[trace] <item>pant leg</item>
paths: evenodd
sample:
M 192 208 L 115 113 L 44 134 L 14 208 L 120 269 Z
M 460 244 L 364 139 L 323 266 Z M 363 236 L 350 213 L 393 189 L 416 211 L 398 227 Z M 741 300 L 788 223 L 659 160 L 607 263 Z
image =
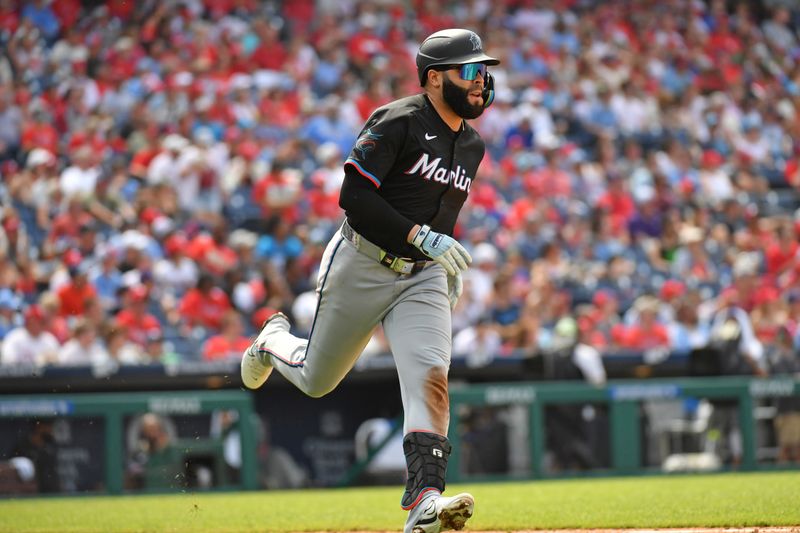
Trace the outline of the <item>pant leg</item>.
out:
M 397 274 L 358 252 L 352 244 L 337 233 L 328 245 L 321 262 L 317 285 L 318 306 L 308 339 L 303 339 L 282 331 L 270 336 L 268 340 L 273 367 L 306 394 L 317 398 L 333 390 L 353 366 L 371 337 L 372 333 L 391 305 Z
M 444 269 L 438 265 L 431 265 L 415 276 L 400 278 L 397 283 L 399 292 L 394 304 L 383 320 L 384 330 L 393 354 L 398 372 L 404 410 L 404 433 L 415 431 L 429 431 L 446 437 L 449 423 L 449 403 L 447 379 L 452 347 L 451 312 L 447 295 L 446 276 Z

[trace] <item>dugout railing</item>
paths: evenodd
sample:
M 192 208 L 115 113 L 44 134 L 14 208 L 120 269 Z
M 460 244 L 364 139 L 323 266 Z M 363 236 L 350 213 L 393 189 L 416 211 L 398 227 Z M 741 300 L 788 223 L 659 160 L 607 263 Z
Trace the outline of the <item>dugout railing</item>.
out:
M 521 405 L 526 408 L 529 427 L 529 475 L 521 476 L 536 478 L 547 477 L 544 467 L 546 432 L 545 407 L 560 404 L 606 404 L 608 409 L 610 448 L 610 474 L 637 474 L 645 471 L 642 459 L 641 404 L 645 401 L 671 400 L 693 398 L 734 401 L 737 409 L 738 424 L 741 432 L 742 456 L 738 469 L 755 470 L 765 467 L 756 460 L 756 401 L 764 399 L 800 395 L 800 380 L 787 376 L 763 378 L 725 377 L 610 381 L 606 386 L 595 387 L 584 383 L 568 382 L 503 383 L 479 385 L 450 386 L 451 418 L 449 434 L 453 447 L 447 481 L 454 482 L 477 480 L 476 476 L 466 476 L 461 467 L 462 440 L 460 413 L 466 407 Z M 494 476 L 477 476 L 483 479 L 499 478 L 508 479 L 506 475 Z
M 477 385 L 450 383 L 450 418 L 449 437 L 453 446 L 448 469 L 448 482 L 483 481 L 554 477 L 560 474 L 547 471 L 544 465 L 546 452 L 546 409 L 551 406 L 569 404 L 586 404 L 601 405 L 607 407 L 610 466 L 595 473 L 603 475 L 623 475 L 665 472 L 662 468 L 648 468 L 642 461 L 644 402 L 702 399 L 735 404 L 737 422 L 741 432 L 742 458 L 736 468 L 743 470 L 774 468 L 773 464 L 759 463 L 757 456 L 757 423 L 758 403 L 800 394 L 800 379 L 786 376 L 768 378 L 718 377 L 633 380 L 610 380 L 606 386 L 594 386 L 581 382 L 529 382 L 493 383 Z M 529 467 L 525 473 L 489 474 L 471 474 L 466 472 L 462 462 L 464 446 L 463 413 L 475 408 L 521 406 L 527 410 L 528 442 L 527 454 Z M 349 485 L 356 482 L 379 451 L 392 440 L 401 436 L 402 419 L 394 421 L 394 431 L 383 438 L 369 453 L 365 459 L 356 463 L 342 479 L 340 485 Z
M 252 420 L 254 411 L 252 394 L 239 390 L 216 390 L 211 391 L 92 393 L 0 396 L 0 418 L 32 419 L 74 417 L 92 417 L 102 420 L 104 478 L 105 492 L 112 494 L 123 494 L 126 458 L 124 437 L 126 432 L 124 420 L 128 417 L 149 413 L 166 416 L 183 415 L 208 415 L 218 410 L 234 410 L 239 413 L 236 424 L 241 444 L 241 475 L 238 483 L 229 485 L 230 488 L 257 489 L 256 436 Z M 209 453 L 210 443 L 203 439 L 185 439 L 177 442 L 182 452 L 188 455 L 195 453 Z

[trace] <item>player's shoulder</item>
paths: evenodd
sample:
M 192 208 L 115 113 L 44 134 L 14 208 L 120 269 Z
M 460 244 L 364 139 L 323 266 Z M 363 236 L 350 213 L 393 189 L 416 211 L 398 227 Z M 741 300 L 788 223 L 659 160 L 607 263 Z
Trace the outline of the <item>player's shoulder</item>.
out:
M 469 121 L 465 120 L 463 122 L 463 130 L 462 134 L 467 138 L 481 140 L 480 135 L 475 128 L 471 125 Z
M 427 102 L 423 95 L 419 94 L 398 99 L 383 105 L 374 110 L 371 116 L 371 120 L 390 121 L 400 121 L 407 120 L 416 113 L 426 108 Z
M 485 143 L 478 132 L 466 119 L 463 123 L 463 130 L 460 136 L 459 142 L 463 145 L 468 145 L 475 149 L 485 149 Z

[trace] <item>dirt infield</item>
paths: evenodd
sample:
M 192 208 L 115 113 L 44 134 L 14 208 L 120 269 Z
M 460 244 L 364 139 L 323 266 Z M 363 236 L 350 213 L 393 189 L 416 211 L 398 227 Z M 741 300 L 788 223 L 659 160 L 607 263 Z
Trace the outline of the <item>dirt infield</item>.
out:
M 549 530 L 522 530 L 509 532 L 489 531 L 473 532 L 476 533 L 800 533 L 800 526 L 796 527 L 759 527 L 737 528 L 688 528 L 666 529 L 571 529 Z M 466 529 L 462 532 L 467 533 Z
M 792 527 L 757 527 L 735 528 L 673 528 L 651 529 L 582 529 L 532 530 L 492 531 L 481 531 L 465 528 L 461 533 L 800 533 L 800 526 L 794 526 Z M 401 533 L 396 531 L 374 532 L 376 531 L 352 531 L 342 533 Z M 316 533 L 331 533 L 329 532 L 313 532 Z

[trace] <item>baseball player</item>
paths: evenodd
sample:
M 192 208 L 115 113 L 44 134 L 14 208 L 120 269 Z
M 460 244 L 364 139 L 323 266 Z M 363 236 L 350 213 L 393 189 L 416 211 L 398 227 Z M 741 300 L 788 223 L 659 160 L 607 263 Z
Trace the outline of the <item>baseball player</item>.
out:
M 317 308 L 308 340 L 292 336 L 287 317 L 279 312 L 266 321 L 255 341 L 242 356 L 241 372 L 244 385 L 253 389 L 262 386 L 274 367 L 308 396 L 321 397 L 334 389 L 355 363 L 377 326 L 382 324 L 397 366 L 404 410 L 404 449 L 409 477 L 400 505 L 409 512 L 404 532 L 435 533 L 447 529 L 461 529 L 473 512 L 474 498 L 467 493 L 443 497 L 450 446 L 447 437 L 449 421 L 448 372 L 451 354 L 451 311 L 462 291 L 461 275 L 472 261 L 468 253 L 452 235 L 458 214 L 467 197 L 485 150 L 484 142 L 466 120 L 477 118 L 494 99 L 493 80 L 486 67 L 500 62 L 484 53 L 480 36 L 466 29 L 448 29 L 431 34 L 421 45 L 416 58 L 417 72 L 424 93 L 390 102 L 372 113 L 344 164 L 346 176 L 340 194 L 340 206 L 346 211 L 346 222 L 329 243 L 322 258 L 317 283 Z

